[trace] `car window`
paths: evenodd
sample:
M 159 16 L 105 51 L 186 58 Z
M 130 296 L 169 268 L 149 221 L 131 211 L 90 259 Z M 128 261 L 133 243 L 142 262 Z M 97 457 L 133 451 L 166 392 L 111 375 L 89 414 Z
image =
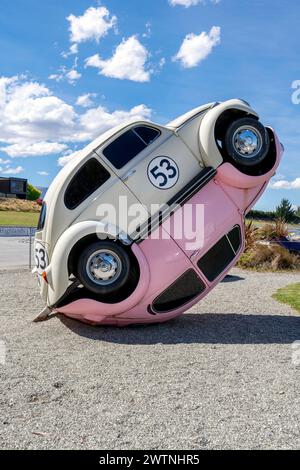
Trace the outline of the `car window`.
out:
M 103 150 L 103 154 L 115 168 L 120 169 L 128 163 L 133 158 L 150 144 L 160 135 L 160 131 L 156 129 L 145 126 L 137 126 L 137 127 L 129 130 L 116 139 Z
M 65 204 L 68 209 L 74 209 L 77 207 L 94 192 L 106 182 L 110 178 L 110 174 L 101 164 L 97 159 L 92 158 L 86 162 L 75 175 L 69 184 L 67 189 L 65 193 Z
M 37 228 L 38 231 L 43 229 L 45 224 L 46 214 L 46 203 L 44 202 L 42 203 L 42 207 L 41 209 L 39 218 Z
M 142 139 L 147 145 L 151 144 L 160 134 L 160 132 L 156 129 L 150 127 L 142 126 L 138 126 L 140 127 L 135 127 L 134 130 Z

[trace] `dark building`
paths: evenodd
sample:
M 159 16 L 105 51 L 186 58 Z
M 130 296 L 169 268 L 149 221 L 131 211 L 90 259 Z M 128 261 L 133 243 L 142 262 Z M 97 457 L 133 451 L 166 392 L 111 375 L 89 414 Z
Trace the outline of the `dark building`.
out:
M 27 195 L 27 179 L 16 178 L 12 177 L 10 178 L 0 177 L 0 197 L 8 197 L 22 199 L 26 199 Z

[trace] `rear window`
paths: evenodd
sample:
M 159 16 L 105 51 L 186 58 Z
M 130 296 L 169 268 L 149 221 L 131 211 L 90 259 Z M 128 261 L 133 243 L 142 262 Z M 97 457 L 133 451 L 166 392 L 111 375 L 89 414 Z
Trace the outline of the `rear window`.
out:
M 94 158 L 92 158 L 86 162 L 75 175 L 71 181 L 66 191 L 65 196 L 65 204 L 68 209 L 74 209 L 77 207 L 94 192 L 106 182 L 110 177 L 110 173 L 103 167 L 99 161 Z
M 45 224 L 46 214 L 46 204 L 47 203 L 43 202 L 42 207 L 41 209 L 39 218 L 37 228 L 38 231 L 43 229 Z
M 103 150 L 103 154 L 115 168 L 120 169 L 128 163 L 128 162 L 149 145 L 160 135 L 160 131 L 156 129 L 145 126 L 137 126 L 137 127 L 126 132 L 116 139 Z

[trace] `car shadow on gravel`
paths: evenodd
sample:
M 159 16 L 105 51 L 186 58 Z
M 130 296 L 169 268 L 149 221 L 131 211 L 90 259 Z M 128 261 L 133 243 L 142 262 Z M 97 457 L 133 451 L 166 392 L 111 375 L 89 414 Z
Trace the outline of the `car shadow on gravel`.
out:
M 92 340 L 123 344 L 148 345 L 160 343 L 167 344 L 190 344 L 194 343 L 213 344 L 288 344 L 300 339 L 300 316 L 291 316 L 248 314 L 243 315 L 231 313 L 221 314 L 210 314 L 185 314 L 166 323 L 124 327 L 120 328 L 108 326 L 90 326 L 68 318 L 62 315 L 57 315 L 65 326 L 77 334 Z
M 245 280 L 245 278 L 237 275 L 228 275 L 220 282 L 222 283 L 231 282 L 235 282 Z

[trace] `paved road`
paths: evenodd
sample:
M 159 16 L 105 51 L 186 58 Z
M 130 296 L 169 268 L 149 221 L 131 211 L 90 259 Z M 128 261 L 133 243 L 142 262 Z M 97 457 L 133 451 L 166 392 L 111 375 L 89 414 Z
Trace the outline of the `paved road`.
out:
M 198 305 L 185 315 L 167 324 L 124 328 L 86 326 L 62 317 L 35 325 L 31 321 L 41 307 L 35 280 L 28 272 L 0 272 L 0 337 L 7 346 L 6 364 L 0 367 L 0 448 L 27 448 L 31 449 L 58 448 L 120 449 L 135 448 L 143 449 L 278 448 L 297 449 L 300 445 L 300 416 L 299 389 L 300 367 L 291 361 L 291 343 L 300 339 L 300 316 L 288 306 L 277 303 L 271 296 L 278 287 L 300 279 L 298 274 L 257 274 L 234 270 L 235 277 L 220 285 Z
M 0 269 L 9 268 L 28 267 L 29 263 L 29 237 L 23 237 L 19 238 L 11 237 L 0 237 Z M 32 251 L 32 261 L 33 259 L 33 249 Z

